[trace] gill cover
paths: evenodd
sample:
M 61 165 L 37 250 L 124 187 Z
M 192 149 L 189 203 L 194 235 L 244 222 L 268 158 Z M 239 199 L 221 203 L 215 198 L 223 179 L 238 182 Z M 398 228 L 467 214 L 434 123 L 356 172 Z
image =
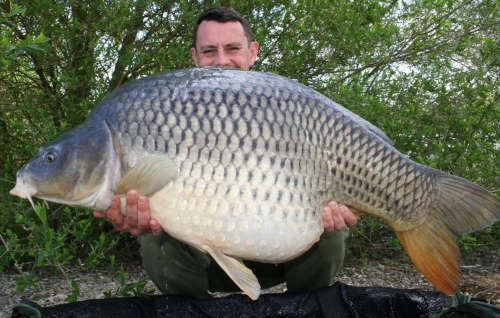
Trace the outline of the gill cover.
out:
M 114 130 L 106 121 L 102 121 L 93 126 L 82 125 L 60 136 L 39 150 L 38 155 L 18 172 L 16 186 L 10 193 L 24 198 L 33 196 L 53 202 L 75 206 L 81 206 L 98 210 L 104 210 L 110 205 L 120 169 L 119 159 L 113 144 Z

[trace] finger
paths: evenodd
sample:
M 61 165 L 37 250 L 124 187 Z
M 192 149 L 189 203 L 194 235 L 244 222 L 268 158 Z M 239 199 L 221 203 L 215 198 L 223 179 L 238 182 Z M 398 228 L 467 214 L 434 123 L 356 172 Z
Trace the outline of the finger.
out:
M 353 226 L 353 225 L 357 224 L 358 220 L 358 219 L 357 215 L 352 212 L 348 207 L 342 205 L 341 207 L 340 205 L 340 209 L 343 221 L 348 224 Z
M 108 209 L 120 210 L 120 206 L 121 202 L 120 197 L 118 195 L 114 195 L 112 199 L 112 201 L 109 208 Z
M 151 227 L 152 232 L 154 235 L 158 235 L 162 234 L 163 230 L 160 225 L 156 219 L 151 219 L 149 223 L 150 229 Z
M 93 212 L 94 217 L 101 218 L 107 218 L 107 213 L 104 212 L 94 211 Z
M 106 214 L 111 222 L 112 224 L 114 220 L 119 220 L 122 215 L 119 208 L 120 204 L 120 199 L 119 197 L 115 195 L 111 201 L 111 204 L 106 212 Z M 117 207 L 118 205 L 118 209 Z
M 126 221 L 128 225 L 135 227 L 137 227 L 138 213 L 138 195 L 137 191 L 133 190 L 131 190 L 127 192 L 126 199 Z
M 326 205 L 323 210 L 323 216 L 324 230 L 328 232 L 330 232 L 334 230 L 334 221 L 332 215 L 332 209 L 338 208 L 336 203 L 334 201 L 333 203 Z
M 346 228 L 346 224 L 343 217 L 341 210 L 341 207 L 345 207 L 343 206 L 337 206 L 337 208 L 336 209 L 332 209 L 332 215 L 335 229 L 338 230 L 342 230 Z
M 150 216 L 149 205 L 149 201 L 147 197 L 145 196 L 139 196 L 138 203 L 138 211 L 137 213 L 138 217 L 138 221 L 137 221 L 139 229 L 149 229 L 149 222 L 151 218 Z
M 108 218 L 112 217 L 110 218 L 116 219 L 119 214 L 121 216 L 122 214 L 120 210 L 120 198 L 116 195 L 114 196 L 113 196 L 111 204 L 105 213 L 108 215 Z
M 106 215 L 108 219 L 118 231 L 123 227 L 124 218 L 121 212 L 119 207 L 120 205 L 120 199 L 119 197 L 115 195 L 112 200 L 112 204 L 111 205 L 106 212 Z

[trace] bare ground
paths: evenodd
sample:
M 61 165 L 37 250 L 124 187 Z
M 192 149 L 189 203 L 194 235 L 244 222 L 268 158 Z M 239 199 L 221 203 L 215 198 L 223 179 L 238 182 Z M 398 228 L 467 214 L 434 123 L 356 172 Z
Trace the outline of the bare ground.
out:
M 29 287 L 23 292 L 16 291 L 16 283 L 13 279 L 14 272 L 6 272 L 0 273 L 0 317 L 11 317 L 11 305 L 19 303 L 22 298 L 33 300 L 42 306 L 51 306 L 63 303 L 67 296 L 71 294 L 71 280 L 77 281 L 79 288 L 79 295 L 78 300 L 97 299 L 104 298 L 104 292 L 110 292 L 114 295 L 119 289 L 123 289 L 123 285 L 115 278 L 111 277 L 105 269 L 93 271 L 83 270 L 77 267 L 68 267 L 64 275 L 53 276 L 49 273 L 41 272 L 37 274 L 40 279 L 38 288 Z M 406 261 L 382 260 L 365 259 L 361 261 L 349 256 L 341 273 L 337 279 L 344 283 L 357 286 L 381 286 L 408 289 L 420 289 L 430 291 L 436 290 L 415 268 L 412 264 Z M 476 251 L 462 262 L 463 279 L 459 291 L 500 304 L 500 248 L 487 251 Z M 130 262 L 124 265 L 128 277 L 125 283 L 132 283 L 142 280 L 149 281 L 140 262 Z M 285 285 L 280 285 L 265 292 L 280 292 L 285 290 Z M 150 281 L 146 286 L 145 290 L 157 291 Z

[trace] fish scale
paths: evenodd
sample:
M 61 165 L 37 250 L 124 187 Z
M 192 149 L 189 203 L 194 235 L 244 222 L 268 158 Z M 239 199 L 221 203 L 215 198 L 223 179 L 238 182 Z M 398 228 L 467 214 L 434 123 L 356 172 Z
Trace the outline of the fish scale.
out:
M 348 110 L 311 89 L 292 80 L 272 74 L 213 67 L 172 71 L 148 76 L 120 87 L 98 103 L 85 122 L 43 146 L 37 156 L 18 172 L 16 186 L 10 193 L 30 200 L 34 196 L 51 201 L 103 211 L 108 208 L 115 192 L 123 196 L 131 188 L 148 197 L 152 215 L 170 235 L 209 254 L 245 293 L 256 300 L 261 290 L 255 275 L 238 260 L 243 259 L 274 263 L 284 262 L 300 255 L 315 243 L 323 232 L 322 209 L 330 200 L 347 205 L 356 213 L 376 215 L 389 223 L 416 266 L 430 281 L 447 294 L 456 293 L 461 275 L 456 235 L 485 227 L 500 219 L 500 199 L 471 182 L 413 162 L 394 148 L 392 143 L 382 131 Z
M 272 228 L 263 228 L 260 224 L 267 222 L 290 222 L 303 233 L 304 250 L 311 246 L 322 231 L 321 208 L 328 200 L 334 199 L 362 208 L 363 204 L 359 202 L 359 179 L 349 168 L 349 161 L 355 154 L 362 155 L 350 145 L 359 145 L 360 130 L 353 127 L 351 120 L 345 116 L 338 117 L 336 121 L 328 121 L 323 102 L 286 89 L 267 89 L 267 95 L 260 96 L 270 108 L 262 108 L 254 92 L 264 92 L 262 86 L 248 82 L 232 84 L 223 80 L 207 80 L 206 86 L 198 82 L 192 89 L 187 85 L 169 87 L 170 96 L 155 86 L 157 82 L 146 83 L 136 91 L 129 91 L 130 96 L 142 96 L 131 103 L 109 102 L 116 105 L 111 110 L 117 113 L 118 124 L 125 139 L 132 141 L 127 146 L 135 150 L 136 156 L 128 155 L 129 166 L 134 166 L 142 157 L 152 153 L 166 152 L 172 160 L 179 164 L 179 175 L 169 192 L 167 201 L 172 202 L 170 210 L 155 206 L 153 198 L 152 211 L 160 219 L 165 218 L 166 229 L 179 239 L 201 248 L 208 240 L 195 240 L 190 236 L 195 230 L 186 225 L 183 230 L 178 224 L 183 221 L 183 215 L 191 216 L 200 213 L 200 219 L 205 218 L 205 234 L 213 240 L 216 232 L 223 233 L 219 218 L 207 219 L 206 215 L 222 214 L 245 217 L 241 221 L 240 234 L 231 229 L 230 235 L 245 235 L 249 221 L 256 217 L 253 230 L 272 242 L 274 233 Z M 222 246 L 224 241 L 220 235 L 214 244 L 224 253 L 262 261 L 284 261 L 296 256 L 296 250 L 287 253 L 274 247 L 269 251 L 262 251 L 265 259 L 253 256 L 258 252 L 248 250 L 249 255 L 241 255 L 241 246 Z M 145 115 L 152 100 L 157 100 L 160 106 L 153 117 L 166 118 L 170 129 L 163 130 L 161 137 L 157 132 L 146 129 Z M 329 161 L 336 161 L 340 172 L 346 178 L 340 178 L 336 185 L 333 180 Z M 379 155 L 385 148 L 377 143 L 378 150 L 374 147 L 368 149 L 368 158 L 375 157 L 381 163 Z M 277 231 L 283 235 L 281 241 L 295 241 L 297 236 L 294 232 Z M 205 118 L 212 120 L 203 132 L 197 123 Z M 261 173 L 248 177 L 247 165 L 256 167 Z M 336 144 L 338 152 L 327 154 L 325 144 Z M 247 213 L 245 204 L 256 205 L 257 213 Z M 212 175 L 206 174 L 202 177 L 203 163 Z M 294 187 L 287 187 L 286 179 L 294 180 Z M 225 205 L 218 204 L 222 200 L 238 202 Z M 126 117 L 119 115 L 122 109 L 129 112 Z M 335 195 L 335 188 L 342 194 L 345 187 L 345 195 Z M 158 145 L 168 145 L 167 149 L 159 149 Z M 206 186 L 214 181 L 218 186 Z M 174 139 L 175 145 L 165 141 Z M 120 95 L 117 99 L 130 100 Z M 200 202 L 190 197 L 205 199 Z M 253 151 L 258 157 L 249 157 Z M 372 149 L 377 155 L 369 156 Z M 207 144 L 211 132 L 212 142 Z M 297 202 L 303 211 L 297 210 Z M 303 227 L 295 225 L 305 222 Z M 374 197 L 367 193 L 366 198 Z M 157 204 L 163 204 L 163 199 Z M 252 242 L 247 238 L 246 243 Z

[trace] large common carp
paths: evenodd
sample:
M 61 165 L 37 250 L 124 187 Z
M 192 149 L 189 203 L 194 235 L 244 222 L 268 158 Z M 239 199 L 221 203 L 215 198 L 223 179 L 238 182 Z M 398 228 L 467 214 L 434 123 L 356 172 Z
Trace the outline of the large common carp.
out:
M 486 227 L 500 218 L 500 199 L 478 186 L 461 178 L 415 163 L 396 150 L 383 132 L 363 119 L 315 91 L 292 80 L 272 74 L 219 68 L 215 67 L 180 70 L 145 77 L 120 87 L 98 103 L 85 122 L 50 142 L 17 174 L 17 184 L 10 193 L 31 200 L 33 196 L 49 201 L 104 211 L 109 207 L 114 193 L 124 194 L 130 188 L 150 197 L 151 214 L 170 235 L 211 255 L 243 291 L 255 300 L 259 296 L 260 287 L 253 273 L 243 265 L 240 259 L 277 263 L 295 258 L 312 246 L 323 232 L 322 209 L 332 199 L 355 210 L 380 217 L 390 224 L 418 269 L 439 289 L 448 294 L 456 293 L 461 275 L 456 235 Z

